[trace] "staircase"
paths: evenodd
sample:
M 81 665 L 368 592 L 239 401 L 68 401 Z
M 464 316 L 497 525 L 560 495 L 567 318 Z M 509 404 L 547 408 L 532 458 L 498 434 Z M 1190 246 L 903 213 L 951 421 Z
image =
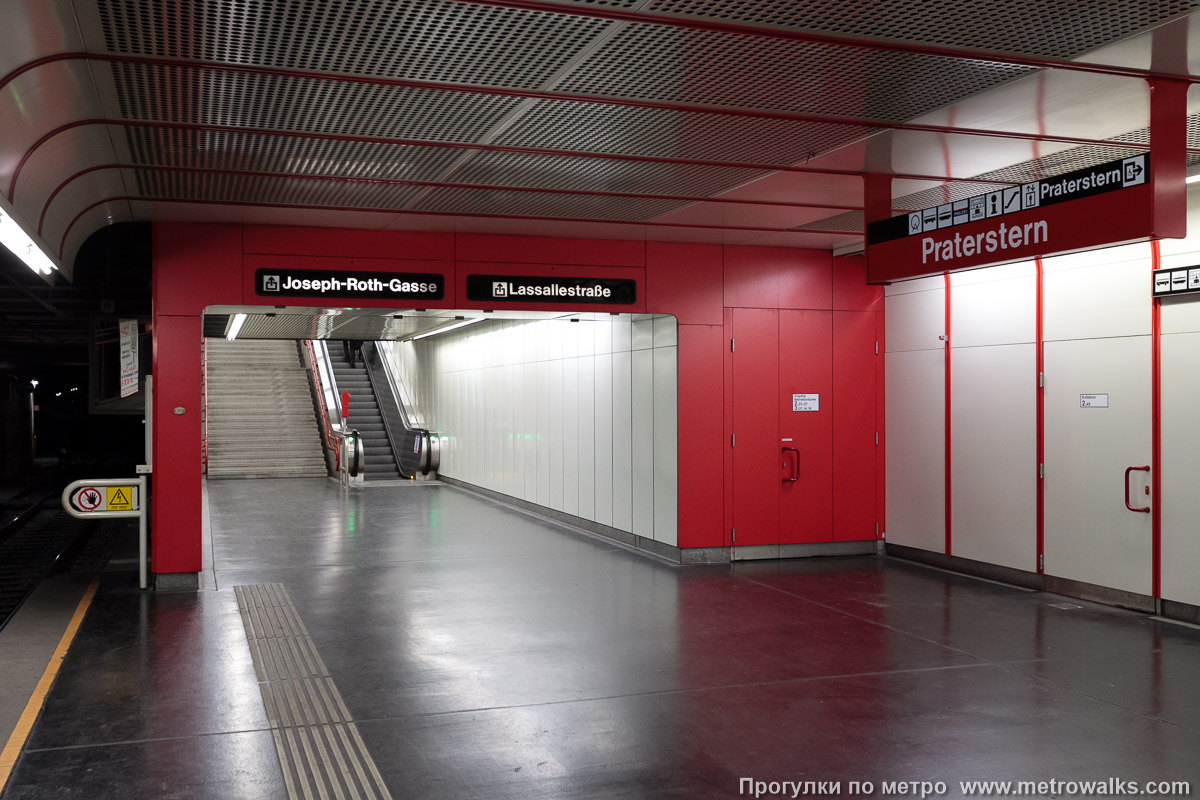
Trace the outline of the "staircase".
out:
M 212 477 L 325 477 L 327 473 L 309 382 L 295 341 L 255 340 L 233 340 L 211 338 L 206 340 L 208 475 Z
M 402 477 L 385 428 L 380 410 L 365 367 L 360 358 L 356 367 L 351 367 L 345 357 L 341 341 L 328 341 L 327 345 L 338 392 L 350 392 L 348 428 L 358 429 L 364 448 L 365 481 L 396 480 Z

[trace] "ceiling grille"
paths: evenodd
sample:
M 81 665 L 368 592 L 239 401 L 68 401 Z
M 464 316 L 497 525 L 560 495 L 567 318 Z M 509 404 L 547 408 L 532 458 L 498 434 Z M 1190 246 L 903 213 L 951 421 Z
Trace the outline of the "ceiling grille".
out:
M 758 119 L 668 110 L 544 100 L 537 102 L 499 137 L 497 143 L 518 146 L 624 154 L 767 163 L 790 164 L 807 159 L 867 135 L 869 128 L 767 119 Z
M 430 192 L 412 211 L 433 211 L 472 214 L 486 214 L 646 221 L 687 204 L 675 201 L 637 200 L 579 195 L 552 195 L 486 190 L 456 189 L 440 189 Z
M 355 183 L 351 184 L 307 179 L 266 178 L 242 176 L 136 170 L 132 171 L 139 196 L 163 199 L 237 202 L 392 210 L 401 208 L 422 190 L 418 187 Z
M 334 134 L 469 142 L 491 128 L 522 102 L 519 98 L 372 85 L 202 69 L 115 63 L 112 67 L 120 113 L 125 118 L 160 121 L 306 131 Z
M 126 137 L 134 164 L 146 165 L 341 176 L 369 179 L 435 180 L 458 158 L 459 152 L 451 149 L 316 139 L 304 139 L 281 136 L 196 130 L 128 127 Z
M 659 194 L 679 194 L 695 196 L 707 196 L 765 175 L 763 171 L 756 170 L 577 157 L 547 156 L 517 153 L 491 152 L 478 152 L 450 177 L 455 182 L 566 189 L 586 188 L 591 190 Z
M 315 71 L 530 88 L 542 85 L 588 43 L 614 23 L 596 19 L 435 0 L 290 0 L 279 2 L 248 2 L 244 0 L 98 0 L 105 45 L 110 52 L 260 65 Z
M 1033 71 L 1027 68 L 984 62 L 965 62 L 945 58 L 766 39 L 742 35 L 679 29 L 640 24 L 627 26 L 584 61 L 560 87 L 571 92 L 774 110 L 800 111 L 904 121 Z
M 967 3 L 960 0 L 652 0 L 647 11 L 693 18 L 794 29 L 833 34 L 1018 53 L 1053 58 L 1069 58 L 1120 39 L 1200 7 L 1196 0 L 976 0 Z

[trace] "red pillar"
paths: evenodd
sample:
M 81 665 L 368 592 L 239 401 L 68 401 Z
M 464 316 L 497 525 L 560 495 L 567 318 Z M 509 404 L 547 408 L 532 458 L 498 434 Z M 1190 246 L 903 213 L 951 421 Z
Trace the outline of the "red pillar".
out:
M 153 419 L 153 473 L 151 496 L 152 573 L 198 572 L 201 568 L 201 313 L 211 304 L 239 304 L 242 299 L 242 246 L 240 225 L 155 224 L 153 235 L 153 357 L 154 392 Z

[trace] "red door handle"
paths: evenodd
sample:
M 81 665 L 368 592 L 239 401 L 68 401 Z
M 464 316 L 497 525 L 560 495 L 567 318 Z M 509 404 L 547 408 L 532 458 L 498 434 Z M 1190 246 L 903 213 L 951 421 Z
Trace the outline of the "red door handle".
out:
M 795 454 L 795 459 L 792 477 L 785 477 L 781 479 L 790 482 L 797 482 L 799 479 L 799 452 L 797 448 L 793 447 L 783 447 L 782 452 L 787 452 L 789 451 Z M 784 464 L 786 467 L 786 460 Z
M 1130 500 L 1130 489 L 1129 478 L 1132 471 L 1144 471 L 1149 472 L 1151 468 L 1147 465 L 1144 466 L 1130 466 L 1125 471 L 1125 504 L 1128 510 L 1133 512 L 1148 513 L 1151 511 L 1150 507 L 1132 507 Z

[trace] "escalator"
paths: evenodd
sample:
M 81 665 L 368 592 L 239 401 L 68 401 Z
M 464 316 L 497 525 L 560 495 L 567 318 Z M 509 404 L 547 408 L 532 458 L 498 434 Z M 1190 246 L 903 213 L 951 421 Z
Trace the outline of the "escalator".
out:
M 341 341 L 314 342 L 326 356 L 331 368 L 335 395 L 348 391 L 351 397 L 346 428 L 358 431 L 363 448 L 365 480 L 370 481 L 404 479 L 436 473 L 438 465 L 436 438 L 410 421 L 385 358 L 372 341 L 362 342 L 362 357 L 351 367 Z

